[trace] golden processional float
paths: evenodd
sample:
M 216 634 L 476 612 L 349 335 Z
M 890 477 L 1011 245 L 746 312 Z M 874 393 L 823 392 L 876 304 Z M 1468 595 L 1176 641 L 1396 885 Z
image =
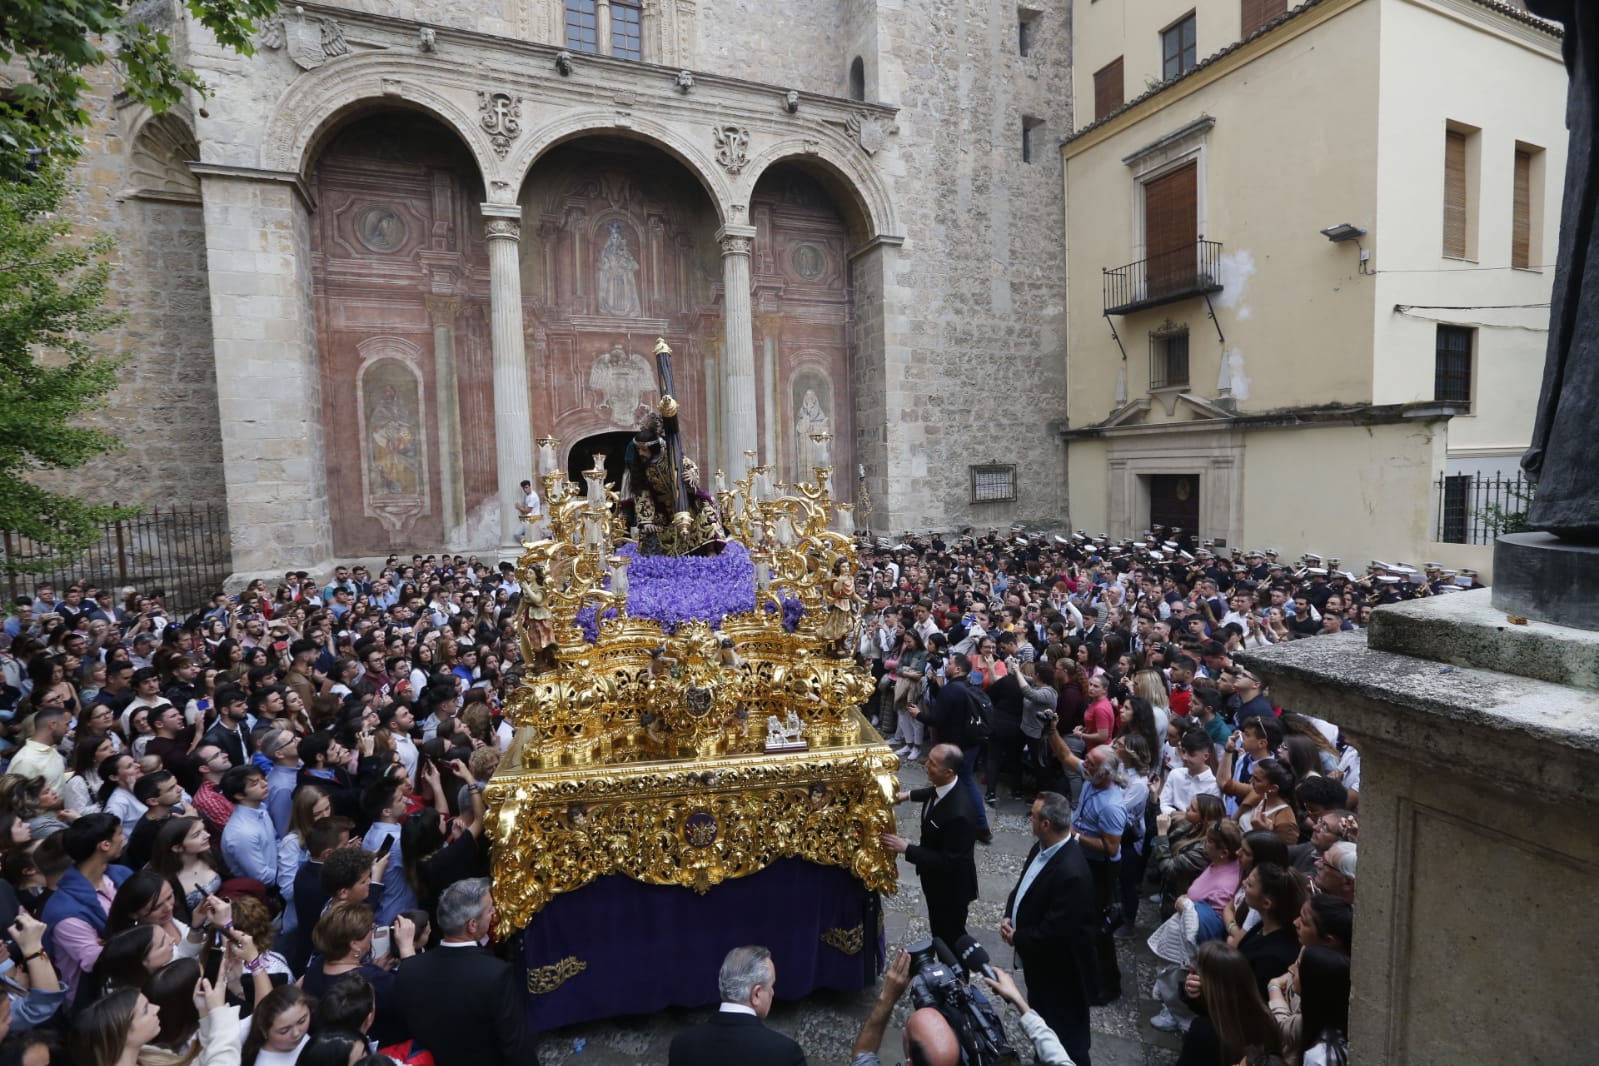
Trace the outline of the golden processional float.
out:
M 749 474 L 730 491 L 718 470 L 714 497 L 728 538 L 709 575 L 673 556 L 640 554 L 599 456 L 581 492 L 560 470 L 557 439 L 540 438 L 538 468 L 547 503 L 515 567 L 522 594 L 517 626 L 528 671 L 504 707 L 516 736 L 486 791 L 499 935 L 505 936 L 528 924 L 553 898 L 615 873 L 646 884 L 684 886 L 702 894 L 724 881 L 753 874 L 785 857 L 849 870 L 869 891 L 895 891 L 896 857 L 879 845 L 879 834 L 893 831 L 898 760 L 857 709 L 873 694 L 873 679 L 851 654 L 862 612 L 855 591 L 854 508 L 830 498 L 829 434 L 812 437 L 822 458 L 813 481 L 784 490 L 749 452 Z M 682 536 L 694 519 L 682 508 L 671 519 Z M 675 418 L 676 405 L 664 387 L 660 414 Z M 691 471 L 692 464 L 667 450 L 672 469 Z

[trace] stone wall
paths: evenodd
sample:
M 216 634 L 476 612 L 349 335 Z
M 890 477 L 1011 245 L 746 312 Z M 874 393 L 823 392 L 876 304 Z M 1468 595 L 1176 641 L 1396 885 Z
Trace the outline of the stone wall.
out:
M 894 526 L 912 528 L 1019 521 L 1064 522 L 1066 499 L 1064 449 L 1049 426 L 1065 412 L 1065 263 L 1058 141 L 1070 129 L 1069 28 L 1064 7 L 1053 5 L 1034 22 L 1029 56 L 1018 55 L 1017 6 L 992 0 L 923 0 L 904 4 L 882 1 L 872 31 L 880 47 L 866 65 L 876 72 L 877 99 L 901 107 L 891 165 L 906 242 L 885 299 L 903 309 L 908 328 L 903 376 L 885 383 L 890 426 L 889 480 L 907 482 L 911 490 Z M 967 465 L 991 461 L 1017 464 L 1017 503 L 973 505 L 968 500 Z M 1021 160 L 1023 115 L 1044 119 L 1033 135 L 1031 164 Z
M 86 422 L 118 435 L 125 447 L 76 470 L 51 475 L 52 488 L 98 502 L 119 501 L 126 504 L 223 504 L 225 495 L 207 277 L 204 225 L 197 183 L 183 161 L 194 140 L 180 115 L 165 116 L 152 124 L 125 103 L 115 105 L 106 94 L 92 97 L 94 123 L 86 137 L 86 164 L 76 172 L 75 213 L 85 235 L 110 234 L 115 240 L 109 304 L 126 317 L 99 340 L 103 350 L 126 356 L 118 388 Z M 106 76 L 100 71 L 97 88 L 105 88 Z

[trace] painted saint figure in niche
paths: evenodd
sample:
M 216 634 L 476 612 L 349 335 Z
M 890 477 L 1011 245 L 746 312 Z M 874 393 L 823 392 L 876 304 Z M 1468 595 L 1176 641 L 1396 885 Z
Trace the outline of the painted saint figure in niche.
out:
M 368 417 L 368 431 L 371 461 L 373 494 L 412 496 L 420 493 L 419 435 L 405 406 L 401 403 L 395 385 L 389 384 L 384 386 L 381 398 Z
M 796 412 L 794 421 L 796 437 L 795 450 L 797 465 L 795 477 L 800 481 L 808 481 L 815 477 L 814 470 L 821 465 L 821 451 L 816 442 L 811 439 L 811 435 L 830 432 L 830 419 L 822 406 L 816 388 L 807 388 Z
M 600 395 L 597 407 L 607 411 L 611 424 L 620 427 L 635 426 L 642 413 L 647 413 L 645 396 L 656 387 L 654 374 L 647 360 L 640 354 L 626 352 L 621 344 L 617 344 L 608 352 L 597 357 L 590 372 L 589 387 Z
M 642 312 L 637 280 L 638 264 L 628 247 L 620 220 L 609 223 L 609 236 L 598 260 L 596 290 L 599 308 L 602 313 L 623 317 L 637 316 Z

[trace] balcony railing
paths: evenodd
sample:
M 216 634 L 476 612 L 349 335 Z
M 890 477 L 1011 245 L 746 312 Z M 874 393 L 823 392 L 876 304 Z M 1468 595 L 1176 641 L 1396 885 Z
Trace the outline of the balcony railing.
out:
M 1195 296 L 1220 292 L 1223 288 L 1219 276 L 1220 242 L 1200 240 L 1120 267 L 1104 269 L 1104 314 L 1122 315 Z

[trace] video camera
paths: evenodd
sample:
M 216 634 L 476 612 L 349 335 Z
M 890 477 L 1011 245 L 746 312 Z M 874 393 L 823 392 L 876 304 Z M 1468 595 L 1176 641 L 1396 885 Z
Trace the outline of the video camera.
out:
M 963 953 L 960 958 L 940 939 L 934 938 L 906 946 L 911 959 L 910 995 L 915 1009 L 931 1007 L 937 1009 L 959 1039 L 962 1066 L 994 1066 L 1003 1061 L 1016 1061 L 999 1015 L 985 996 L 967 982 L 966 972 L 977 972 L 986 967 L 989 958 L 977 942 L 968 936 L 962 940 Z

